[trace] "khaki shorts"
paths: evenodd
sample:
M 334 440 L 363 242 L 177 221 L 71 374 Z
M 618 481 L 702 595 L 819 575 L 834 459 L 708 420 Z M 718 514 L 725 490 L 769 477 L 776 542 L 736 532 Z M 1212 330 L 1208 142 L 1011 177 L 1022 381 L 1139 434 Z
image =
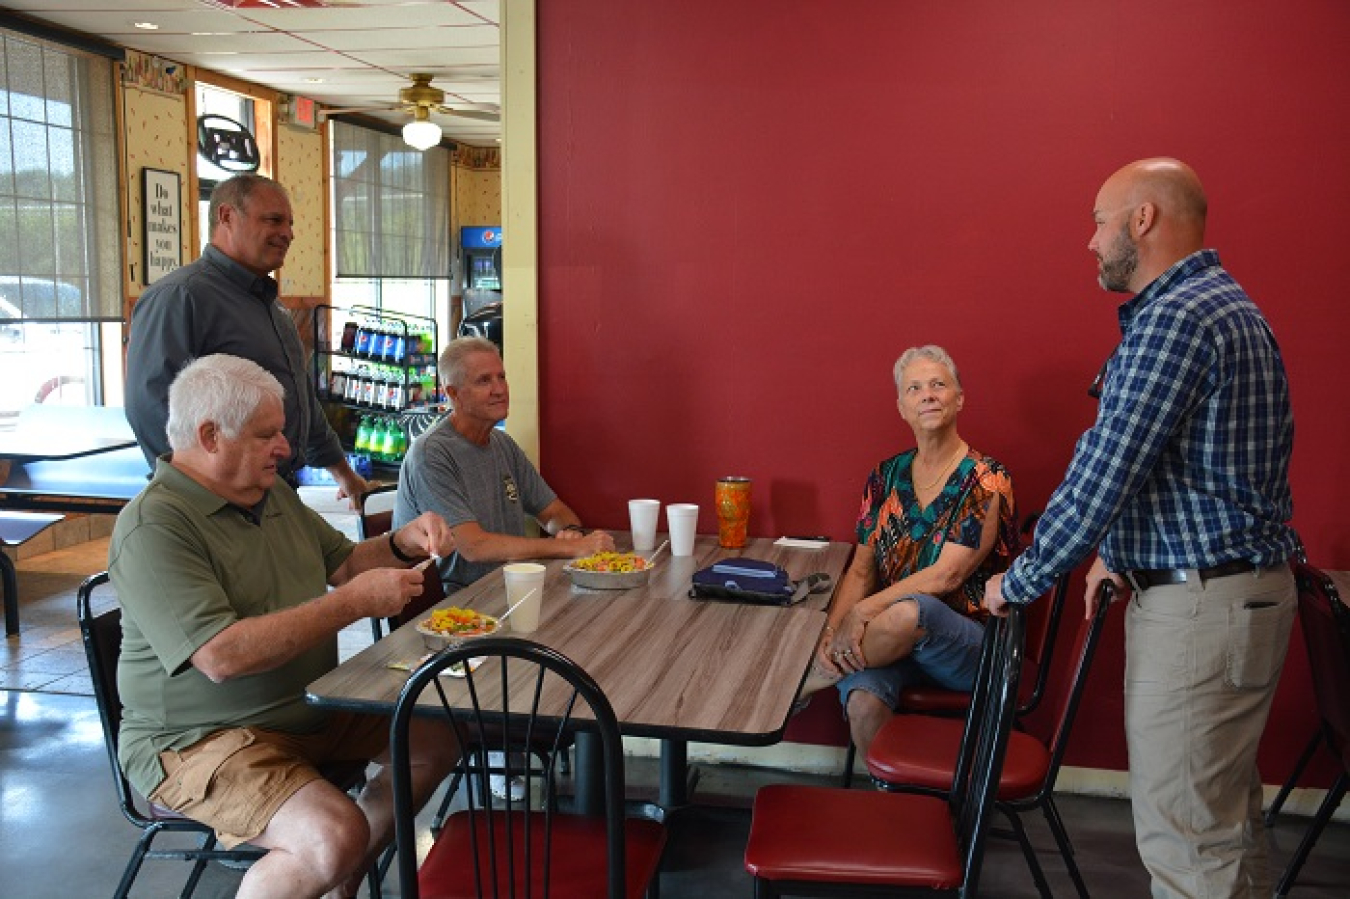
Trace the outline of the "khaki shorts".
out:
M 159 755 L 166 777 L 149 798 L 152 802 L 212 827 L 224 847 L 231 848 L 261 835 L 281 806 L 305 785 L 322 778 L 318 766 L 346 762 L 366 762 L 383 755 L 388 745 L 389 721 L 388 717 L 335 712 L 323 732 L 299 735 L 249 728 L 222 730 L 182 750 L 166 750 Z

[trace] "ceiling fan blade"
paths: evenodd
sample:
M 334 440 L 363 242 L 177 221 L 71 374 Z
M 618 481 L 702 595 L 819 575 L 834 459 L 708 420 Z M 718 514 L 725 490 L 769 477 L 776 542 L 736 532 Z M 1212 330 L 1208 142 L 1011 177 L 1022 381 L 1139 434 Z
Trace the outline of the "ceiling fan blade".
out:
M 402 107 L 395 105 L 387 105 L 339 108 L 325 108 L 320 110 L 321 116 L 328 116 L 352 113 L 367 112 L 392 112 L 399 111 Z
M 466 109 L 446 108 L 442 112 L 454 117 L 473 119 L 491 122 L 500 122 L 500 114 L 496 112 Z

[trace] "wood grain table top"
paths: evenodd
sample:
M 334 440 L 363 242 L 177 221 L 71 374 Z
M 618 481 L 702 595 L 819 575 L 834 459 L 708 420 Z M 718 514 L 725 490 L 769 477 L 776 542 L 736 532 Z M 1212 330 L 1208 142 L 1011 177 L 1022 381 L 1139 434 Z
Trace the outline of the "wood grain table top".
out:
M 785 549 L 764 538 L 752 539 L 743 550 L 721 550 L 714 536 L 699 536 L 692 557 L 661 556 L 646 586 L 622 591 L 588 590 L 572 586 L 562 560 L 548 562 L 540 627 L 525 637 L 559 650 L 591 674 L 607 694 L 625 734 L 741 745 L 767 745 L 779 740 L 825 621 L 830 593 L 817 595 L 793 607 L 763 606 L 689 599 L 691 573 L 723 557 L 738 556 L 772 560 L 797 578 L 824 571 L 838 583 L 854 547 L 835 542 L 820 550 Z M 389 714 L 408 675 L 389 664 L 416 660 L 428 651 L 412 623 L 384 638 L 310 685 L 307 698 L 320 706 Z M 506 608 L 503 575 L 500 569 L 444 602 L 499 616 Z M 464 681 L 444 678 L 450 699 L 464 695 Z M 479 684 L 497 682 L 481 676 L 492 673 L 490 662 L 478 670 Z

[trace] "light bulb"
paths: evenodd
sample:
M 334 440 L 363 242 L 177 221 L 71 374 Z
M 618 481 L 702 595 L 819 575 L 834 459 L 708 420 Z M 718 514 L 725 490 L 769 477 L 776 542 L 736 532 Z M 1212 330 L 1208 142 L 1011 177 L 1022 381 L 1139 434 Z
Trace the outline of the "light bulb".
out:
M 442 137 L 442 128 L 437 124 L 430 121 L 415 121 L 406 124 L 402 130 L 403 139 L 411 147 L 423 151 L 439 144 Z

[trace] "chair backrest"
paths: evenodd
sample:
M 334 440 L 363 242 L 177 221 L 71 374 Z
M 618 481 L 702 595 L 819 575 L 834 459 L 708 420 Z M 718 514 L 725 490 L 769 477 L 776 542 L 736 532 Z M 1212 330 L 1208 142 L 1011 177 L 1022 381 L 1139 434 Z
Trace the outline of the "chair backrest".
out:
M 470 641 L 439 653 L 415 671 L 398 697 L 391 725 L 391 753 L 400 886 L 405 897 L 418 897 L 418 852 L 410 778 L 409 726 L 416 708 L 420 717 L 431 713 L 453 731 L 460 746 L 485 746 L 506 760 L 505 776 L 523 778 L 526 788 L 523 800 L 495 799 L 490 791 L 467 789 L 467 807 L 446 823 L 439 839 L 467 830 L 473 847 L 470 854 L 457 853 L 455 877 L 464 884 L 472 877 L 479 896 L 525 895 L 523 884 L 502 883 L 516 869 L 531 872 L 535 884 L 548 884 L 554 821 L 559 814 L 544 797 L 554 794 L 557 758 L 578 728 L 596 732 L 603 757 L 605 855 L 609 898 L 618 899 L 625 894 L 624 774 L 622 742 L 615 712 L 598 685 L 584 670 L 557 651 L 525 640 L 492 637 Z M 489 752 L 466 755 L 468 783 L 485 784 L 490 773 L 501 772 L 501 760 L 489 762 Z M 538 756 L 541 745 L 550 747 L 537 771 L 528 764 L 526 748 Z M 464 676 L 456 679 L 440 676 L 452 667 Z
M 991 618 L 986 627 L 979 672 L 968 715 L 949 800 L 963 859 L 964 874 L 961 895 L 977 896 L 984 845 L 995 803 L 1010 734 L 1015 720 L 1019 686 L 1025 651 L 1025 611 L 1021 606 L 1011 605 L 1007 617 Z
M 104 732 L 104 741 L 122 812 L 132 823 L 144 829 L 153 822 L 137 806 L 134 793 L 121 768 L 118 758 L 118 739 L 122 717 L 122 706 L 117 684 L 117 670 L 122 637 L 120 608 L 115 606 L 98 613 L 93 612 L 93 600 L 99 588 L 110 582 L 107 571 L 88 577 L 77 590 L 77 618 L 85 651 L 94 694 Z
M 1058 639 L 1058 633 L 1068 595 L 1070 572 L 1056 579 L 1049 596 L 1026 605 L 1026 647 L 1024 661 L 1027 668 L 1022 677 L 1022 691 L 1018 711 L 1019 718 L 1029 715 L 1037 708 L 1045 693 Z M 966 713 L 971 699 L 971 693 L 921 683 L 902 690 L 900 706 L 904 712 L 941 715 L 953 717 Z
M 377 487 L 361 495 L 357 503 L 359 514 L 359 535 L 362 540 L 389 532 L 392 528 L 393 510 L 397 486 L 386 484 Z M 386 632 L 418 617 L 445 598 L 444 588 L 435 565 L 429 565 L 425 570 L 423 593 L 411 600 L 398 615 L 385 619 L 371 618 L 374 638 L 379 639 Z
M 1087 680 L 1115 593 L 1115 586 L 1108 580 L 1103 580 L 1099 589 L 1097 605 L 1094 614 L 1089 618 L 1081 620 L 1068 650 L 1075 666 L 1061 698 L 1054 730 L 1048 745 L 1050 758 L 1046 777 L 1039 792 L 1038 799 L 1043 799 L 1053 790 L 1067 747 L 1072 728 L 1086 686 Z
M 1019 715 L 1030 715 L 1038 706 L 1044 694 L 1055 652 L 1059 627 L 1069 588 L 1070 572 L 1065 572 L 1056 579 L 1052 587 L 1048 602 L 1043 599 L 1030 604 L 1028 608 L 1026 647 L 1026 662 L 1032 667 L 1034 676 L 1029 685 L 1024 679 Z M 1026 546 L 1034 536 L 1035 527 L 1042 513 L 1035 511 L 1026 515 L 1018 531 Z
M 1294 568 L 1298 590 L 1299 613 L 1313 679 L 1314 692 L 1324 732 L 1331 747 L 1337 755 L 1346 771 L 1350 773 L 1350 610 L 1340 601 L 1334 583 L 1324 573 L 1306 564 L 1296 563 Z
M 396 496 L 397 484 L 385 484 L 376 487 L 362 494 L 357 500 L 359 537 L 363 540 L 386 533 L 392 529 L 393 507 Z
M 1045 693 L 1058 641 L 1058 635 L 1069 590 L 1071 572 L 1064 572 L 1055 581 L 1048 600 L 1042 598 L 1028 606 L 1026 660 L 1033 673 L 1029 691 L 1024 688 L 1024 695 L 1019 704 L 1018 715 L 1022 717 L 1030 715 L 1039 705 Z

